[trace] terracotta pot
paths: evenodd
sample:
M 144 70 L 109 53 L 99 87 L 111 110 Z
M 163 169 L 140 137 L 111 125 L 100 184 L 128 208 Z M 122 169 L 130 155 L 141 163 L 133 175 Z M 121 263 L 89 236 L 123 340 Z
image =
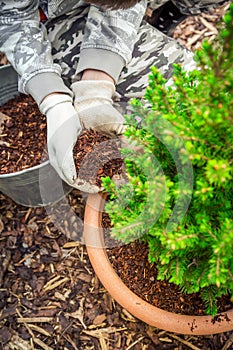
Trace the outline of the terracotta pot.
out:
M 104 242 L 103 231 L 101 227 L 102 219 L 102 214 L 105 202 L 104 197 L 100 194 L 92 194 L 88 196 L 85 212 L 84 225 L 84 234 L 88 255 L 94 270 L 103 285 L 112 297 L 124 308 L 129 311 L 132 315 L 150 325 L 166 331 L 190 335 L 209 335 L 233 330 L 233 309 L 218 315 L 214 319 L 210 316 L 195 316 L 176 314 L 160 309 L 143 300 L 129 289 L 122 281 L 116 273 L 111 264 L 107 255 Z

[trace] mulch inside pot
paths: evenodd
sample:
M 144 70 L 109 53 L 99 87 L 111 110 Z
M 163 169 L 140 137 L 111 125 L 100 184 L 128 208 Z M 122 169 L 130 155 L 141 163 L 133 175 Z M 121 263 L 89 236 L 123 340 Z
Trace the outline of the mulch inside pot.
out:
M 47 136 L 46 123 L 46 117 L 41 114 L 36 103 L 31 96 L 21 94 L 0 107 L 0 111 L 10 117 L 3 121 L 1 128 L 0 154 L 1 158 L 0 174 L 7 174 L 12 173 L 38 165 L 42 162 L 42 154 L 44 162 L 48 157 L 46 143 Z M 123 167 L 123 161 L 120 154 L 119 147 L 117 139 L 110 139 L 99 132 L 92 130 L 83 130 L 77 141 L 73 151 L 76 168 L 80 179 L 84 179 L 92 184 L 96 184 L 97 186 L 101 186 L 101 177 L 106 176 L 121 175 Z
M 126 245 L 116 241 L 114 247 L 107 250 L 109 259 L 114 269 L 127 287 L 144 300 L 157 307 L 175 313 L 200 316 L 201 315 L 205 315 L 205 305 L 199 293 L 186 294 L 181 292 L 178 286 L 166 280 L 163 281 L 157 280 L 157 272 L 156 265 L 149 262 L 148 257 L 148 247 L 145 242 L 137 240 Z M 218 309 L 219 313 L 226 311 L 233 308 L 233 300 L 229 294 L 218 299 Z M 103 216 L 103 226 L 110 236 L 108 227 L 112 226 L 106 212 Z M 112 239 L 111 241 L 111 247 L 113 246 Z

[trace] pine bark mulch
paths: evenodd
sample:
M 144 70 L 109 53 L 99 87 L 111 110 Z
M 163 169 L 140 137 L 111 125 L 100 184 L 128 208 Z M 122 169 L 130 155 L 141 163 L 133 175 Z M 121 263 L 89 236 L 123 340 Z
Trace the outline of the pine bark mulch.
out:
M 85 199 L 75 189 L 68 197 L 73 214 L 64 225 L 68 230 L 62 233 L 48 216 L 45 208 L 27 208 L 16 204 L 8 198 L 1 194 L 0 245 L 1 258 L 0 287 L 0 348 L 6 350 L 17 349 L 72 349 L 87 350 L 91 349 L 112 350 L 116 349 L 125 350 L 180 349 L 225 350 L 230 348 L 233 337 L 232 332 L 217 335 L 201 337 L 179 335 L 167 332 L 151 327 L 136 319 L 113 300 L 99 282 L 91 266 L 84 246 L 81 242 L 83 229 L 82 225 L 75 227 L 74 235 L 80 235 L 76 241 L 71 238 L 69 225 L 78 217 L 82 221 Z M 61 200 L 59 205 L 60 211 L 63 204 Z M 131 262 L 125 261 L 128 267 Z

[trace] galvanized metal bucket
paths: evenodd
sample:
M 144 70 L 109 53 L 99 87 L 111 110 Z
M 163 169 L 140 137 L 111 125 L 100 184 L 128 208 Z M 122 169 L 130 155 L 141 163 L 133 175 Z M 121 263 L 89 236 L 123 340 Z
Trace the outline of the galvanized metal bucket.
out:
M 18 204 L 30 207 L 46 206 L 57 202 L 70 192 L 72 188 L 60 179 L 60 178 L 48 160 L 36 166 L 13 173 L 5 174 L 0 174 L 0 191 L 14 200 Z M 17 74 L 11 65 L 10 65 L 0 67 L 0 106 L 8 101 L 18 95 L 18 76 Z

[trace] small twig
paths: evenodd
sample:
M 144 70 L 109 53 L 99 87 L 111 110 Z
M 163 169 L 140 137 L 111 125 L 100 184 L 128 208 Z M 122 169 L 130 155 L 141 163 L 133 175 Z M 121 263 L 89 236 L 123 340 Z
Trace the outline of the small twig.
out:
M 63 335 L 64 338 L 72 345 L 75 350 L 79 350 L 74 342 L 70 337 L 69 335 Z
M 27 317 L 23 318 L 21 315 L 18 319 L 17 317 L 17 322 L 20 323 L 25 323 L 23 324 L 30 323 L 44 323 L 51 322 L 53 319 L 53 317 L 33 317 L 29 318 L 31 317 L 25 318 Z
M 30 328 L 31 329 L 46 336 L 52 337 L 51 336 L 51 334 L 46 330 L 36 325 L 32 324 L 28 324 L 28 328 L 29 326 Z
M 33 256 L 36 252 L 37 251 L 35 251 L 31 253 L 26 256 L 17 263 L 15 263 L 15 266 L 19 266 L 25 261 Z
M 28 331 L 34 341 L 34 339 L 35 337 L 33 332 L 28 326 L 26 322 L 21 322 L 23 323 L 25 327 Z M 16 311 L 18 315 L 22 320 L 23 318 L 19 310 L 16 308 Z
M 102 333 L 100 333 L 99 341 L 101 348 L 101 350 L 109 350 L 109 348 L 105 339 L 106 338 L 104 338 Z M 108 342 L 108 337 L 107 340 Z
M 103 328 L 96 330 L 82 330 L 82 333 L 98 338 L 99 337 L 99 333 L 101 330 L 101 332 L 109 334 L 119 332 L 126 330 L 127 330 L 127 327 L 118 328 L 114 327 L 110 327 L 108 328 Z
M 80 246 L 80 242 L 68 242 L 64 244 L 62 248 L 67 248 L 65 249 L 70 248 L 79 247 Z
M 226 350 L 230 348 L 230 347 L 233 343 L 233 333 L 228 340 L 227 340 L 222 349 L 222 350 Z
M 213 26 L 215 25 L 213 25 L 202 17 L 200 15 L 200 20 L 204 26 L 210 30 L 213 34 L 217 34 L 218 32 L 218 30 Z
M 31 206 L 27 211 L 27 212 L 24 219 L 25 223 L 26 223 L 32 211 L 32 210 Z
M 7 251 L 6 257 L 4 259 L 2 265 L 2 269 L 0 271 L 0 287 L 1 287 L 3 280 L 4 275 L 7 270 L 11 260 L 11 252 L 9 251 Z
M 68 280 L 69 282 L 69 278 L 67 277 L 64 278 L 52 284 L 51 285 L 51 281 L 50 281 L 44 286 L 43 290 L 44 292 L 52 290 L 56 288 L 60 285 L 67 282 Z M 56 279 L 61 277 L 62 276 L 57 276 Z
M 194 350 L 202 350 L 198 347 L 197 347 L 189 342 L 181 338 L 180 337 L 170 333 L 168 333 L 168 337 L 169 336 L 177 340 L 187 346 Z
M 131 349 L 138 343 L 143 339 L 146 337 L 142 336 L 140 338 L 135 341 L 130 345 L 126 348 L 126 350 L 130 350 Z
M 38 345 L 45 350 L 54 350 L 49 346 L 44 343 L 44 342 L 37 338 L 34 338 L 34 342 Z

